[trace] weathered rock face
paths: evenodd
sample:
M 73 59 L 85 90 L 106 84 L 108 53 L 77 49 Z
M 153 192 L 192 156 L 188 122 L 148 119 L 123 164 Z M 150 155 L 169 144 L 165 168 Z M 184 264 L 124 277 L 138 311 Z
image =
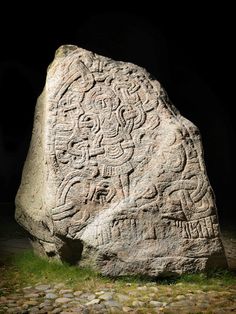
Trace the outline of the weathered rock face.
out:
M 143 69 L 131 63 L 117 62 L 74 46 L 63 46 L 58 49 L 55 59 L 49 68 L 45 88 L 37 103 L 32 141 L 24 168 L 21 185 L 16 198 L 16 220 L 29 231 L 35 248 L 38 252 L 83 265 L 91 265 L 104 274 L 114 275 L 141 274 L 156 276 L 164 274 L 203 270 L 210 266 L 226 266 L 223 249 L 219 235 L 219 228 L 214 197 L 205 169 L 200 136 L 197 128 L 182 116 L 170 102 L 163 88 Z

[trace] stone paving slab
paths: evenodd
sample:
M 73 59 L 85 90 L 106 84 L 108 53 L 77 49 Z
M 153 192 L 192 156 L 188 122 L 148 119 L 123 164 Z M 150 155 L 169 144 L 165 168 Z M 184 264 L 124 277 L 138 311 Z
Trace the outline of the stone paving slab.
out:
M 69 313 L 131 313 L 182 313 L 207 313 L 224 314 L 235 313 L 236 309 L 236 287 L 232 287 L 227 291 L 204 291 L 202 290 L 190 291 L 184 294 L 175 294 L 171 292 L 175 287 L 167 286 L 165 291 L 161 293 L 155 283 L 134 287 L 130 284 L 129 291 L 125 293 L 116 289 L 102 287 L 102 290 L 94 289 L 93 293 L 86 291 L 78 291 L 71 289 L 63 289 L 63 283 L 57 284 L 43 285 L 39 283 L 33 286 L 17 289 L 11 294 L 0 296 L 0 313 Z

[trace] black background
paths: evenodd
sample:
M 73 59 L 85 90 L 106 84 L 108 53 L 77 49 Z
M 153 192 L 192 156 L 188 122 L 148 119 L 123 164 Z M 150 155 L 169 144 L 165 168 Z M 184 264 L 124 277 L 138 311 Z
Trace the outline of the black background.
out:
M 207 7 L 191 0 L 188 5 L 175 5 L 169 2 L 165 5 L 155 2 L 155 6 L 147 3 L 137 3 L 129 9 L 121 10 L 127 5 L 119 3 L 119 7 L 115 10 L 99 4 L 96 8 L 92 2 L 82 6 L 78 3 L 58 3 L 50 9 L 46 3 L 34 3 L 26 6 L 11 4 L 1 10 L 0 32 L 1 36 L 0 75 L 0 202 L 13 202 L 20 182 L 22 167 L 27 153 L 32 127 L 35 103 L 44 86 L 47 66 L 53 59 L 55 51 L 61 44 L 75 44 L 81 47 L 117 60 L 128 61 L 144 67 L 162 83 L 172 101 L 182 114 L 199 127 L 202 136 L 206 165 L 209 178 L 215 192 L 220 220 L 235 219 L 234 192 L 235 163 L 234 158 L 235 134 L 234 112 L 235 93 L 234 53 L 233 48 L 235 38 L 233 16 L 233 8 L 229 7 L 226 3 Z

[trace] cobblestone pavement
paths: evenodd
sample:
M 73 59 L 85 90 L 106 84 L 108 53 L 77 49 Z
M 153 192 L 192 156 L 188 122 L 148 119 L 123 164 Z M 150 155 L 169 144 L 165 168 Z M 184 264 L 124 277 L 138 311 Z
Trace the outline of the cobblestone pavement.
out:
M 180 314 L 189 313 L 223 314 L 236 313 L 236 286 L 231 286 L 225 291 L 210 290 L 206 287 L 202 287 L 201 290 L 191 289 L 187 290 L 183 293 L 178 293 L 181 289 L 182 282 L 174 285 L 159 286 L 154 282 L 147 283 L 143 285 L 135 285 L 131 283 L 127 283 L 125 289 L 104 286 L 98 290 L 90 291 L 83 290 L 79 291 L 67 288 L 63 283 L 46 285 L 41 283 L 28 287 L 16 287 L 14 292 L 8 292 L 4 282 L 0 282 L 0 313 L 32 314 L 41 313 L 49 314 L 58 313 L 64 314 L 69 313 L 82 313 L 86 314 L 93 313 L 172 313 Z M 16 239 L 6 239 L 0 238 L 0 256 L 15 253 L 31 247 L 27 239 L 25 237 Z M 223 234 L 223 241 L 230 268 L 236 270 L 236 239 L 228 234 Z
M 62 283 L 60 284 L 50 285 L 38 284 L 34 286 L 18 289 L 9 295 L 0 297 L 0 313 L 59 313 L 63 314 L 70 313 L 161 313 L 215 313 L 219 314 L 230 313 L 236 313 L 236 286 L 231 288 L 226 291 L 211 291 L 197 290 L 193 291 L 189 290 L 187 293 L 175 295 L 171 286 L 160 289 L 155 283 L 150 283 L 134 287 L 130 283 L 130 288 L 127 293 L 122 293 L 113 289 L 104 287 L 102 290 L 89 291 L 78 291 L 70 289 L 66 289 Z

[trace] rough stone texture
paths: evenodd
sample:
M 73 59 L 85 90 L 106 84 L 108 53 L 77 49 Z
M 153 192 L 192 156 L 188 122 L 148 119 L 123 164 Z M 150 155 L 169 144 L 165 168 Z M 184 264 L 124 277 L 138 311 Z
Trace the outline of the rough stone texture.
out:
M 24 168 L 21 185 L 16 198 L 16 220 L 29 231 L 35 250 L 39 253 L 82 265 L 90 265 L 104 274 L 112 275 L 139 274 L 155 276 L 204 270 L 214 266 L 225 267 L 226 263 L 220 235 L 214 196 L 208 180 L 204 163 L 200 135 L 196 126 L 182 116 L 170 102 L 163 87 L 142 68 L 130 63 L 118 62 L 98 55 L 75 46 L 62 46 L 57 50 L 55 59 L 48 69 L 45 88 L 37 102 L 31 145 Z
M 236 287 L 229 284 L 227 286 L 219 282 L 213 286 L 217 290 L 211 290 L 213 287 L 211 282 L 206 286 L 202 286 L 202 290 L 198 290 L 190 283 L 181 283 L 169 285 L 158 284 L 149 282 L 146 286 L 138 286 L 138 283 L 133 283 L 128 286 L 109 282 L 109 286 L 116 287 L 112 299 L 105 300 L 95 297 L 104 293 L 101 289 L 110 289 L 103 285 L 98 288 L 96 285 L 89 288 L 90 292 L 81 291 L 83 298 L 78 298 L 68 299 L 64 298 L 48 299 L 46 291 L 42 291 L 40 298 L 35 292 L 35 286 L 26 289 L 18 288 L 16 292 L 14 289 L 9 290 L 9 287 L 1 290 L 0 303 L 0 313 L 10 313 L 19 314 L 28 313 L 33 314 L 78 313 L 91 313 L 95 314 L 114 313 L 118 314 L 127 313 L 144 313 L 155 314 L 160 313 L 177 314 L 202 313 L 227 314 L 236 312 Z M 52 286 L 56 294 L 60 294 L 53 281 Z M 30 294 L 25 294 L 25 289 Z

